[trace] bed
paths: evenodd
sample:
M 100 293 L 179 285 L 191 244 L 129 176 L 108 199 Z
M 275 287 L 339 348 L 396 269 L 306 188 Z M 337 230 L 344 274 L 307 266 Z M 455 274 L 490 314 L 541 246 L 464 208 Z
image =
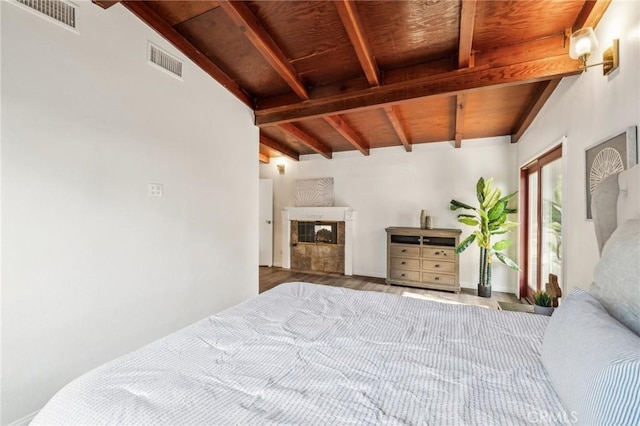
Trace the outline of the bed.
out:
M 35 418 L 32 424 L 348 424 L 583 424 L 640 424 L 640 322 L 637 318 L 640 307 L 632 286 L 638 286 L 638 263 L 624 266 L 624 277 L 611 277 L 611 270 L 620 271 L 619 255 L 640 259 L 640 221 L 628 219 L 606 238 L 592 292 L 574 291 L 551 318 L 532 314 L 500 311 L 471 306 L 445 304 L 393 295 L 301 283 L 286 283 L 217 315 L 212 316 L 77 378 L 57 393 Z M 602 303 L 597 296 L 611 279 L 628 304 L 618 311 L 616 301 Z

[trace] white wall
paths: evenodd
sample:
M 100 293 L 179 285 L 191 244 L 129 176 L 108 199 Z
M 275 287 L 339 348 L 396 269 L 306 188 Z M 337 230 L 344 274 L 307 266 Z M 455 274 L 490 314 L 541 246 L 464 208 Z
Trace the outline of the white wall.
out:
M 563 214 L 565 233 L 566 270 L 565 285 L 567 289 L 576 286 L 587 289 L 592 281 L 594 266 L 598 259 L 598 253 L 592 221 L 586 221 L 585 149 L 592 145 L 624 130 L 629 126 L 640 124 L 640 2 L 635 1 L 613 0 L 595 31 L 601 47 L 591 57 L 590 63 L 601 62 L 602 51 L 610 45 L 613 38 L 620 38 L 620 68 L 607 77 L 602 76 L 602 66 L 595 67 L 578 76 L 564 79 L 518 144 L 518 164 L 523 165 L 536 156 L 546 151 L 566 135 L 567 139 L 563 160 L 566 172 L 564 181 L 565 203 Z
M 413 145 L 413 152 L 407 154 L 402 147 L 374 149 L 368 158 L 356 151 L 335 154 L 333 160 L 326 160 L 317 155 L 303 156 L 299 162 L 287 161 L 285 175 L 279 175 L 274 162 L 260 166 L 260 177 L 274 179 L 274 264 L 281 265 L 281 212 L 283 207 L 294 205 L 294 192 L 295 180 L 322 177 L 334 177 L 335 206 L 349 206 L 356 210 L 354 253 L 354 274 L 376 277 L 386 277 L 386 226 L 419 226 L 420 209 L 426 209 L 434 219 L 434 226 L 442 228 L 461 228 L 465 238 L 471 229 L 456 222 L 456 213 L 449 210 L 449 201 L 453 198 L 471 203 L 475 202 L 475 184 L 480 176 L 492 177 L 504 191 L 512 192 L 517 189 L 518 177 L 516 162 L 516 149 L 506 137 L 480 140 L 464 141 L 462 149 L 456 149 L 448 142 Z M 460 280 L 463 287 L 477 288 L 479 250 L 474 246 L 460 256 Z M 492 284 L 494 290 L 516 292 L 518 276 L 501 263 L 493 268 Z M 510 238 L 517 239 L 516 233 L 511 233 Z
M 80 1 L 80 34 L 58 27 L 4 0 L 2 6 L 2 407 L 3 425 L 38 410 L 61 386 L 87 370 L 211 314 L 257 294 L 258 130 L 252 123 L 252 112 L 193 64 L 186 62 L 183 83 L 146 64 L 147 39 L 180 56 L 171 46 L 119 4 L 106 11 L 86 1 Z M 164 184 L 164 198 L 147 197 L 147 183 Z

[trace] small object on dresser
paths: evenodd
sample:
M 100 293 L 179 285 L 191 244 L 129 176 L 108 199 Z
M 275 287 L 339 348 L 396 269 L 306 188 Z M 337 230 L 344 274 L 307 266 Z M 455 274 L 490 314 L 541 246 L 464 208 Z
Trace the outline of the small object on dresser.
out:
M 433 229 L 433 218 L 431 216 L 427 216 L 426 219 L 426 229 Z
M 427 229 L 428 225 L 429 216 L 427 215 L 427 211 L 423 209 L 422 211 L 421 209 L 420 220 L 420 228 L 423 229 Z

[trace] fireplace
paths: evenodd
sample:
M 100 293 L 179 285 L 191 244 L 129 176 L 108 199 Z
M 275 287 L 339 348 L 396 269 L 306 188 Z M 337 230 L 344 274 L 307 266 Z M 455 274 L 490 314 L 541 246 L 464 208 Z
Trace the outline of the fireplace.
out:
M 291 249 L 290 256 L 292 269 L 307 271 L 338 273 L 344 273 L 345 249 L 345 228 L 344 221 L 337 222 L 317 221 L 291 221 Z
M 349 207 L 286 207 L 282 213 L 283 222 L 282 237 L 282 243 L 283 267 L 307 271 L 334 272 L 352 275 L 353 249 L 353 227 L 355 212 Z

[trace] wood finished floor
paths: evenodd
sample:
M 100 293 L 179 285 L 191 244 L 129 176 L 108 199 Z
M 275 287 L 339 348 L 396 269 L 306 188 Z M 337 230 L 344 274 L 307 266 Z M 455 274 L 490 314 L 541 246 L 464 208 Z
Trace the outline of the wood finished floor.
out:
M 492 292 L 492 298 L 482 298 L 477 296 L 475 290 L 469 289 L 464 289 L 458 294 L 449 292 L 391 285 L 386 285 L 384 278 L 377 278 L 361 276 L 347 276 L 336 274 L 304 272 L 276 267 L 261 267 L 259 269 L 259 292 L 264 292 L 282 283 L 291 282 L 308 282 L 333 286 L 344 287 L 359 290 L 376 291 L 401 295 L 406 292 L 425 298 L 447 302 L 454 302 L 488 307 L 497 309 L 497 301 L 519 302 L 515 295 L 508 293 Z

